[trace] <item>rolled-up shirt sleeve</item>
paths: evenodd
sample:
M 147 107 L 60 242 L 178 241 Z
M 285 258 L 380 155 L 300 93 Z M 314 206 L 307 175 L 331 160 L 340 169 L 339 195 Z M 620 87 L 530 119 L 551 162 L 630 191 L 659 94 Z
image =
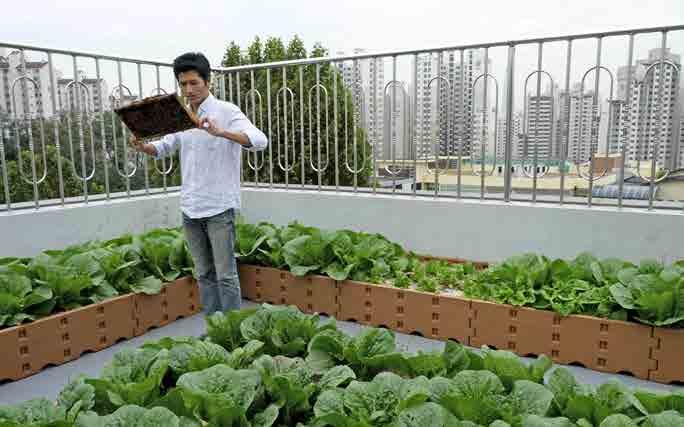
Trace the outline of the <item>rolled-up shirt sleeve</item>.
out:
M 172 155 L 178 148 L 180 144 L 180 136 L 177 132 L 173 134 L 166 135 L 159 140 L 150 143 L 155 147 L 157 153 L 156 158 L 160 159 L 164 157 Z
M 242 132 L 247 136 L 252 146 L 245 148 L 250 151 L 259 151 L 263 150 L 267 147 L 268 141 L 264 133 L 260 130 L 237 108 L 233 113 L 228 129 L 232 132 Z

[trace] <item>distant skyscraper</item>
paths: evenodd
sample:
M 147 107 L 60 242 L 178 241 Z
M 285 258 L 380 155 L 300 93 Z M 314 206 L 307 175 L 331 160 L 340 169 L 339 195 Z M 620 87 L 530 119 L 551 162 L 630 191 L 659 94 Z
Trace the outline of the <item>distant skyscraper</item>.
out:
M 556 135 L 560 138 L 554 150 L 556 156 L 560 157 L 562 152 L 561 147 L 567 147 L 566 157 L 569 161 L 579 163 L 589 161 L 591 152 L 599 152 L 599 115 L 598 117 L 600 95 L 595 108 L 593 104 L 593 91 L 580 92 L 580 85 L 576 84 L 569 94 L 564 91 L 560 93 L 558 102 L 559 112 L 556 122 L 560 129 L 556 130 Z M 568 97 L 570 106 L 569 121 L 569 130 L 566 121 L 568 117 Z
M 33 119 L 41 117 L 47 118 L 56 114 L 52 107 L 52 98 L 50 77 L 48 63 L 44 61 L 31 61 L 24 56 L 23 60 L 21 51 L 14 51 L 5 57 L 0 55 L 0 109 L 11 116 L 23 118 L 27 116 Z M 17 109 L 13 105 L 12 86 L 15 81 L 14 90 L 14 98 Z M 24 75 L 30 79 L 15 80 Z M 35 86 L 31 81 L 36 82 Z
M 679 77 L 681 66 L 681 56 L 672 54 L 668 48 L 665 53 L 665 66 L 660 70 L 661 49 L 651 49 L 647 59 L 638 60 L 632 68 L 632 82 L 627 82 L 629 69 L 626 65 L 618 69 L 618 98 L 623 101 L 620 105 L 619 122 L 613 124 L 617 129 L 611 130 L 611 135 L 620 134 L 620 138 L 611 144 L 611 149 L 621 150 L 624 143 L 628 144 L 628 159 L 633 161 L 638 159 L 644 161 L 650 159 L 656 142 L 658 146 L 657 163 L 659 167 L 674 168 L 680 163 L 677 140 L 680 105 L 676 101 L 679 91 Z M 662 95 L 663 111 L 658 111 L 661 107 L 660 99 L 661 89 L 660 85 L 661 75 L 663 80 Z M 626 99 L 628 83 L 631 84 L 631 100 Z M 629 129 L 628 141 L 624 141 L 626 129 Z
M 77 106 L 75 97 L 78 87 L 80 95 L 79 105 L 82 111 L 86 111 L 90 113 L 96 113 L 109 110 L 111 106 L 109 101 L 106 97 L 108 91 L 106 82 L 102 79 L 87 78 L 84 74 L 79 75 L 79 85 L 73 83 L 73 79 L 66 79 L 62 78 L 58 79 L 58 90 L 57 90 L 59 102 L 58 104 L 61 111 L 67 111 L 76 110 Z
M 413 146 L 410 139 L 410 123 L 412 104 L 412 95 L 410 87 L 405 87 L 406 92 L 405 96 L 401 94 L 401 90 L 397 87 L 394 100 L 394 107 L 393 109 L 392 90 L 391 85 L 385 97 L 384 138 L 384 142 L 383 159 L 403 159 L 407 160 L 413 158 Z
M 366 130 L 368 139 L 380 159 L 384 151 L 383 143 L 386 139 L 384 135 L 385 129 L 383 119 L 385 115 L 384 108 L 384 68 L 382 60 L 370 59 L 356 61 L 344 61 L 339 67 L 342 73 L 344 83 L 355 95 L 355 99 L 364 101 L 360 111 L 361 121 L 360 125 Z M 363 54 L 367 50 L 358 48 L 353 50 L 353 54 Z M 339 51 L 336 55 L 344 56 L 346 52 Z M 363 91 L 362 98 L 359 92 Z M 349 111 L 351 115 L 351 105 Z
M 26 112 L 30 118 L 35 119 L 40 117 L 49 118 L 60 112 L 75 110 L 77 105 L 74 96 L 78 90 L 80 94 L 80 105 L 82 109 L 90 113 L 96 113 L 110 108 L 110 101 L 105 98 L 107 93 L 107 83 L 102 79 L 87 78 L 82 72 L 79 76 L 80 84 L 75 84 L 71 78 L 62 78 L 62 74 L 58 69 L 54 69 L 54 80 L 57 85 L 55 92 L 56 96 L 55 104 L 56 112 L 53 108 L 53 94 L 48 62 L 44 61 L 32 61 L 26 57 L 22 63 L 22 52 L 13 50 L 7 57 L 0 55 L 0 110 L 12 117 L 24 118 Z M 14 100 L 16 104 L 16 112 L 13 106 L 12 86 L 14 82 Z M 32 80 L 24 79 L 18 80 L 23 75 Z M 24 73 L 23 64 L 27 67 Z
M 552 158 L 554 143 L 554 113 L 553 109 L 555 102 L 554 98 L 548 94 L 544 94 L 539 96 L 528 96 L 526 100 L 527 104 L 527 126 L 521 122 L 522 133 L 527 133 L 520 141 L 518 145 L 518 158 L 525 159 L 531 161 L 534 157 L 536 151 L 538 160 L 547 160 Z
M 502 162 L 505 158 L 506 134 L 506 130 L 507 120 L 504 118 L 499 118 L 497 125 L 496 148 L 496 156 L 497 162 Z M 522 114 L 516 112 L 513 116 L 512 141 L 512 159 L 516 160 L 519 156 L 520 135 L 522 132 L 521 128 Z
M 462 65 L 460 55 L 455 52 L 447 52 L 439 57 L 435 54 L 422 54 L 418 56 L 418 72 L 417 76 L 418 102 L 416 121 L 416 133 L 419 157 L 434 156 L 434 139 L 438 139 L 437 147 L 440 155 L 457 155 L 459 141 L 462 141 L 461 150 L 463 156 L 469 156 L 472 151 L 475 138 L 473 116 L 477 111 L 481 111 L 484 105 L 484 81 L 479 81 L 474 91 L 473 85 L 478 76 L 484 73 L 484 61 L 480 52 L 465 52 Z M 495 94 L 490 80 L 488 95 L 488 111 L 493 110 Z M 488 137 L 493 138 L 494 117 L 486 117 L 489 128 Z M 447 79 L 448 83 L 441 79 L 434 79 L 438 76 Z

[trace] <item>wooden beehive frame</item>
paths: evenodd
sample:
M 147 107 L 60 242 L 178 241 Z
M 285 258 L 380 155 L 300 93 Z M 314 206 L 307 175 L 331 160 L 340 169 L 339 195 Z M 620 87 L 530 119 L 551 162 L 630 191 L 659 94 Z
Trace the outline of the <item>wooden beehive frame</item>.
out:
M 199 119 L 180 99 L 176 93 L 172 94 L 161 95 L 145 98 L 114 110 L 123 122 L 135 137 L 143 141 L 158 139 L 166 135 L 198 127 Z

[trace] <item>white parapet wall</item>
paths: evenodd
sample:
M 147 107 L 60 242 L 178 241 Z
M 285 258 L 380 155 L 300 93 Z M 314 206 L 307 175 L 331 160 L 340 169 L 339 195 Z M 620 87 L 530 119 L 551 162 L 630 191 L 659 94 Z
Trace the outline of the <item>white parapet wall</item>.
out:
M 380 233 L 412 250 L 420 253 L 488 261 L 497 261 L 512 255 L 530 251 L 544 254 L 550 257 L 572 257 L 583 251 L 589 251 L 601 257 L 616 257 L 636 261 L 646 258 L 655 258 L 667 262 L 684 258 L 684 214 L 680 211 L 653 211 L 572 206 L 473 201 L 362 194 L 244 188 L 242 193 L 243 203 L 242 214 L 248 222 L 266 221 L 282 225 L 296 220 L 302 223 L 328 229 L 347 229 Z M 46 249 L 60 248 L 94 239 L 108 239 L 127 233 L 138 233 L 158 227 L 174 227 L 180 224 L 179 199 L 177 193 L 169 196 L 162 195 L 80 204 L 36 210 L 22 210 L 0 213 L 0 256 L 32 256 Z
M 109 201 L 94 201 L 87 204 L 71 204 L 64 207 L 42 207 L 38 209 L 24 209 L 0 213 L 0 257 L 14 256 L 23 257 L 34 256 L 44 250 L 51 249 L 61 249 L 70 245 L 82 243 L 91 240 L 103 240 L 117 237 L 127 233 L 138 233 L 158 227 L 176 227 L 180 225 L 179 197 L 175 194 L 170 196 L 156 195 L 126 199 L 117 199 Z
M 680 211 L 653 211 L 575 206 L 477 201 L 327 192 L 279 191 L 250 189 L 243 191 L 243 214 L 250 222 L 267 221 L 281 225 L 296 220 L 305 224 L 330 229 L 346 228 L 358 231 L 380 233 L 412 250 L 420 253 L 494 262 L 524 252 L 536 252 L 552 257 L 570 258 L 583 251 L 588 251 L 600 257 L 616 257 L 636 261 L 646 258 L 655 258 L 667 262 L 684 258 L 684 214 Z

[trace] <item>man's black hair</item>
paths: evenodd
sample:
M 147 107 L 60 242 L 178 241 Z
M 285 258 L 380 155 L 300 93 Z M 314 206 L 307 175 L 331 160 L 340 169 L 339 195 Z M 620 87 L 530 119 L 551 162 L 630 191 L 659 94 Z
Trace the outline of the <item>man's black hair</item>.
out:
M 205 82 L 209 83 L 210 73 L 210 65 L 208 60 L 202 53 L 191 52 L 178 56 L 173 63 L 173 71 L 177 81 L 180 73 L 191 71 L 196 71 Z

